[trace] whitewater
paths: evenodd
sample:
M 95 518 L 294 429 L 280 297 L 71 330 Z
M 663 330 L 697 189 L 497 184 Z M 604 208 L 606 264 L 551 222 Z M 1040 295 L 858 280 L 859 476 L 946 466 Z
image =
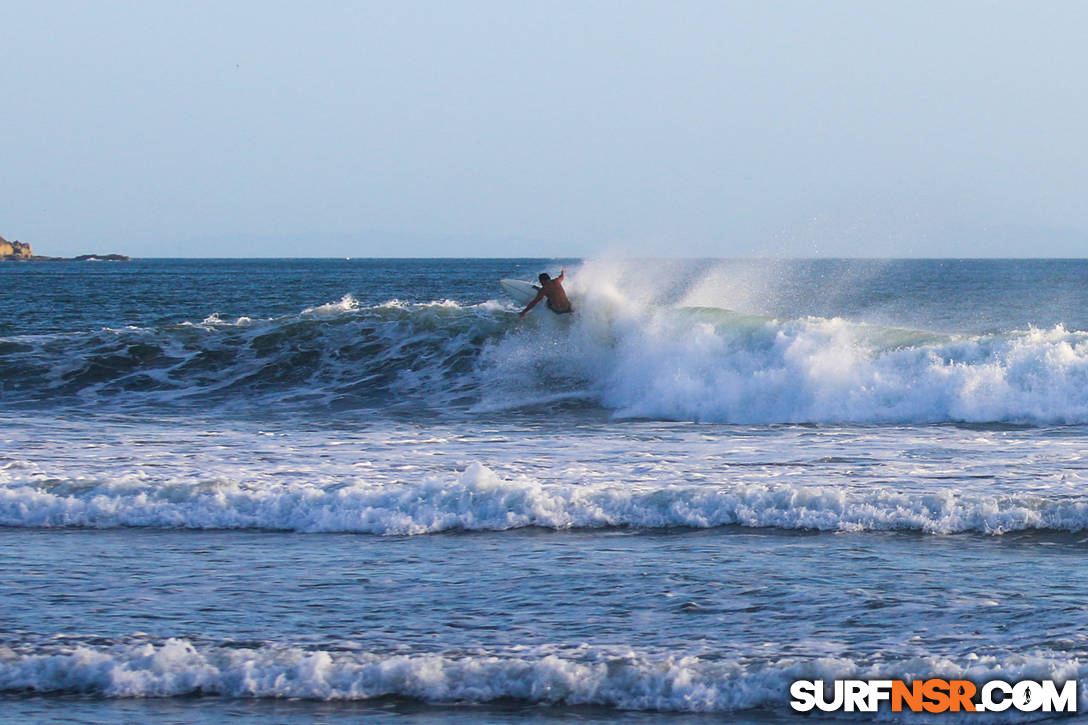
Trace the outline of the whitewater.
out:
M 515 410 L 562 401 L 600 408 L 616 418 L 744 423 L 912 423 L 979 422 L 1064 424 L 1088 422 L 1088 332 L 1058 325 L 977 334 L 926 331 L 814 316 L 790 319 L 741 313 L 726 308 L 672 304 L 627 294 L 624 286 L 589 267 L 569 285 L 585 309 L 570 322 L 537 314 L 521 326 L 511 302 L 493 299 L 467 305 L 451 300 L 416 302 L 393 300 L 367 307 L 351 296 L 283 316 L 226 318 L 216 312 L 203 319 L 151 327 L 130 325 L 64 333 L 12 335 L 0 342 L 0 380 L 8 405 L 38 406 L 44 402 L 125 409 L 159 405 L 241 408 L 270 405 L 329 411 L 398 408 L 453 414 Z
M 749 722 L 789 722 L 788 687 L 793 678 L 850 677 L 1078 678 L 1088 660 L 1083 624 L 1088 502 L 1088 264 L 1080 261 L 599 260 L 143 260 L 124 265 L 11 265 L 0 268 L 6 315 L 0 326 L 0 563 L 0 704 L 24 721 L 76 716 L 86 722 L 355 721 L 685 721 L 722 716 Z M 518 314 L 496 283 L 502 277 L 529 279 L 565 266 L 576 315 Z

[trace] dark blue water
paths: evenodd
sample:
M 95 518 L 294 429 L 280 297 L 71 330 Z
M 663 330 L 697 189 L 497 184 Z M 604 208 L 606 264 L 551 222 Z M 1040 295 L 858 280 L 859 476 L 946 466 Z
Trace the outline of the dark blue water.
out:
M 0 265 L 0 293 L 6 308 L 19 310 L 0 321 L 0 334 L 13 335 L 87 331 L 102 327 L 165 326 L 184 321 L 199 321 L 209 316 L 269 318 L 286 316 L 351 295 L 365 307 L 396 299 L 414 302 L 449 299 L 468 305 L 495 295 L 495 280 L 504 277 L 534 277 L 538 267 L 560 264 L 543 260 L 411 260 L 335 259 L 291 260 L 156 259 L 119 263 L 45 263 Z
M 499 295 L 495 280 L 505 277 L 533 279 L 540 270 L 555 270 L 575 260 L 513 259 L 346 259 L 283 260 L 157 259 L 118 263 L 49 263 L 0 265 L 0 300 L 7 311 L 0 323 L 0 334 L 13 335 L 85 331 L 104 326 L 162 326 L 185 320 L 197 321 L 216 313 L 228 318 L 286 316 L 351 295 L 366 307 L 394 299 L 417 302 L 447 299 L 470 305 Z M 674 300 L 710 269 L 727 284 L 755 282 L 769 293 L 747 311 L 792 317 L 806 315 L 868 317 L 894 315 L 898 324 L 940 330 L 984 331 L 1065 325 L 1072 329 L 1088 328 L 1088 263 L 1084 260 L 827 260 L 702 261 L 642 260 L 623 265 L 653 280 L 649 286 L 634 276 L 628 292 L 637 299 Z

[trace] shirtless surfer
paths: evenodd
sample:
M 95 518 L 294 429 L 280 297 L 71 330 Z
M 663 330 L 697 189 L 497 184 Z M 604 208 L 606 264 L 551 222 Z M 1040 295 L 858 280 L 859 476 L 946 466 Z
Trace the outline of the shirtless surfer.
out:
M 541 285 L 535 298 L 530 302 L 526 308 L 519 313 L 520 318 L 528 312 L 542 299 L 547 298 L 547 308 L 556 314 L 568 314 L 574 311 L 561 283 L 565 276 L 565 268 L 556 279 L 551 279 L 547 273 L 541 273 L 538 278 Z

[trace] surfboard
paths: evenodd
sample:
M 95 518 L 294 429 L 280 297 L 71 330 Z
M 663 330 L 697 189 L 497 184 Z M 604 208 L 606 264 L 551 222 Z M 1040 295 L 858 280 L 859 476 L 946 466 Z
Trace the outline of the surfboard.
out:
M 536 296 L 540 288 L 529 282 L 515 279 L 501 279 L 500 284 L 506 293 L 521 305 L 528 305 Z

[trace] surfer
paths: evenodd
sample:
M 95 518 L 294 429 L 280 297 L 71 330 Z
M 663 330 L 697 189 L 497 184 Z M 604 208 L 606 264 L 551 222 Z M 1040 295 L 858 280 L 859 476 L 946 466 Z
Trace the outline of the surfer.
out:
M 556 279 L 551 279 L 547 273 L 541 273 L 538 277 L 540 284 L 536 297 L 530 302 L 526 308 L 519 313 L 520 318 L 528 312 L 542 299 L 547 298 L 547 308 L 555 314 L 568 314 L 574 311 L 561 283 L 565 276 L 565 268 Z

